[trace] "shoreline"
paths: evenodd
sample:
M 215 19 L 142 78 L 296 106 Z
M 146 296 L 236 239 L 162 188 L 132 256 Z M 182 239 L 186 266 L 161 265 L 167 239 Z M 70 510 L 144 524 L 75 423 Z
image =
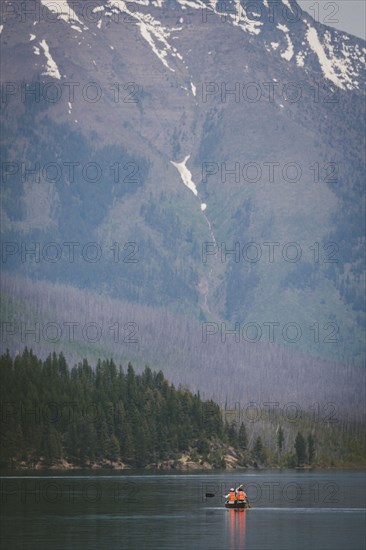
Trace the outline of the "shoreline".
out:
M 290 468 L 287 466 L 273 465 L 265 465 L 255 466 L 251 465 L 226 468 L 217 467 L 207 462 L 200 463 L 189 460 L 172 460 L 161 461 L 150 463 L 143 467 L 136 467 L 125 464 L 119 461 L 113 462 L 106 460 L 83 465 L 63 460 L 50 464 L 44 461 L 39 461 L 35 463 L 30 463 L 23 461 L 10 465 L 0 465 L 0 473 L 17 471 L 32 472 L 57 471 L 61 472 L 76 471 L 87 471 L 91 472 L 110 471 L 116 472 L 120 471 L 131 472 L 131 473 L 136 471 L 149 473 L 156 472 L 190 473 L 194 472 L 201 473 L 228 472 L 226 473 L 254 472 L 271 471 L 275 472 L 283 471 L 304 472 L 345 470 L 356 471 L 366 471 L 366 464 L 341 464 L 329 466 L 325 465 L 318 465 Z

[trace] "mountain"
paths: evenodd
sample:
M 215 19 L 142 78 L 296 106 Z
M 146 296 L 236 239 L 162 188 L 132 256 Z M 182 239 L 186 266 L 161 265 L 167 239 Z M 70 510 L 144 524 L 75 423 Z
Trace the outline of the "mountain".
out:
M 195 343 L 181 341 L 182 364 L 194 364 L 198 346 L 209 345 L 216 370 L 214 349 L 226 360 L 225 330 L 237 330 L 226 339 L 245 347 L 248 370 L 257 365 L 285 381 L 282 359 L 288 353 L 306 374 L 307 364 L 325 361 L 332 373 L 363 365 L 365 328 L 364 311 L 365 258 L 364 251 L 365 41 L 316 22 L 292 0 L 243 2 L 187 0 L 68 2 L 64 0 L 36 0 L 31 7 L 21 2 L 4 2 L 1 28 L 2 54 L 2 270 L 6 275 L 2 289 L 7 307 L 3 322 L 34 322 L 43 307 L 41 284 L 48 299 L 61 286 L 86 292 L 94 318 L 102 299 L 133 308 L 147 307 L 153 319 L 174 319 L 197 328 Z M 50 320 L 69 319 L 61 301 L 49 310 Z M 2 344 L 15 351 L 27 342 L 7 335 Z M 217 374 L 223 393 L 232 391 L 231 380 Z M 295 393 L 302 390 L 296 375 L 291 384 Z M 154 363 L 164 362 L 163 350 L 154 355 Z M 234 365 L 239 375 L 242 365 L 235 351 Z M 53 344 L 43 337 L 44 354 Z M 173 378 L 186 377 L 177 370 Z M 19 292 L 23 284 L 29 294 Z

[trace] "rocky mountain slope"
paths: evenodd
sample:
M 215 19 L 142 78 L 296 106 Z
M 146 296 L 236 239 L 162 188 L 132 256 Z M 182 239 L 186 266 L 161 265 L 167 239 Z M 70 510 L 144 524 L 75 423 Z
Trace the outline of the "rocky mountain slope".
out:
M 31 279 L 69 285 L 103 296 L 178 314 L 198 323 L 215 347 L 222 340 L 224 330 L 236 329 L 236 337 L 253 345 L 272 344 L 279 365 L 282 345 L 313 357 L 334 360 L 350 365 L 364 361 L 364 158 L 365 42 L 314 21 L 294 0 L 245 2 L 186 0 L 94 1 L 38 0 L 26 9 L 21 2 L 4 2 L 1 23 L 2 125 L 2 271 Z M 11 277 L 3 289 L 7 296 L 13 293 Z

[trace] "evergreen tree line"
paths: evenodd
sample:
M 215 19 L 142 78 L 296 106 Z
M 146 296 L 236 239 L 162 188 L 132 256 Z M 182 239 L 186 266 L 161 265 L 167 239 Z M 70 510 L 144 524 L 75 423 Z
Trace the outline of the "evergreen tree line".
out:
M 327 449 L 332 443 L 328 439 L 323 441 L 327 426 L 314 437 L 312 425 L 304 422 L 296 436 L 283 429 L 279 422 L 273 429 L 269 423 L 271 447 L 267 447 L 257 430 L 251 432 L 249 438 L 245 424 L 227 423 L 219 406 L 213 401 L 203 401 L 199 393 L 195 394 L 182 387 L 177 388 L 166 380 L 162 372 L 153 372 L 148 366 L 138 375 L 130 362 L 125 371 L 112 360 L 99 360 L 94 368 L 85 359 L 72 368 L 68 366 L 63 354 L 52 353 L 43 361 L 28 348 L 12 359 L 8 351 L 0 357 L 0 398 L 1 402 L 0 451 L 0 463 L 15 466 L 23 461 L 31 467 L 42 459 L 45 464 L 54 464 L 63 459 L 75 465 L 86 466 L 107 461 L 120 461 L 132 467 L 139 468 L 159 461 L 178 458 L 182 452 L 189 451 L 193 460 L 207 460 L 215 467 L 222 468 L 226 466 L 225 455 L 237 456 L 239 466 L 260 465 L 292 467 L 315 463 L 319 460 L 327 462 Z M 337 430 L 338 454 L 334 457 L 358 462 L 363 449 L 354 435 L 349 441 Z
M 295 453 L 291 453 L 287 455 L 287 466 L 291 467 L 309 465 L 313 464 L 316 450 L 314 437 L 310 432 L 306 440 L 301 432 L 298 432 L 295 439 L 294 444 Z M 228 440 L 231 445 L 245 452 L 249 451 L 249 445 L 247 431 L 243 421 L 238 428 L 234 421 L 227 428 Z M 264 445 L 260 436 L 256 436 L 251 451 L 251 456 L 261 464 L 267 464 L 270 460 L 270 450 Z M 281 460 L 283 454 L 284 448 L 285 435 L 282 426 L 278 426 L 276 442 L 277 446 L 277 462 Z
M 75 463 L 87 465 L 99 460 L 121 461 L 135 467 L 143 467 L 150 462 L 171 458 L 193 446 L 204 448 L 206 440 L 214 437 L 223 438 L 225 430 L 219 406 L 212 401 L 202 401 L 199 394 L 193 394 L 182 388 L 177 389 L 165 379 L 162 372 L 152 372 L 148 365 L 139 376 L 129 362 L 126 373 L 111 360 L 98 361 L 94 370 L 86 360 L 69 369 L 63 354 L 51 354 L 44 362 L 26 348 L 22 355 L 12 359 L 8 352 L 0 358 L 2 418 L 2 462 L 39 460 L 41 456 L 48 464 L 63 458 Z

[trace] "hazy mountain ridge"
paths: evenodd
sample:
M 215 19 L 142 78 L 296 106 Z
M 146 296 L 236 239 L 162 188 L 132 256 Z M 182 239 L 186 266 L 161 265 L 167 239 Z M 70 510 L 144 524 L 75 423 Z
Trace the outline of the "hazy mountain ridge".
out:
M 164 309 L 138 305 L 93 294 L 89 291 L 76 289 L 66 285 L 56 285 L 46 282 L 35 282 L 5 275 L 1 283 L 2 303 L 2 347 L 9 350 L 13 356 L 21 353 L 25 345 L 43 359 L 54 350 L 63 352 L 70 364 L 77 364 L 83 356 L 94 366 L 99 357 L 107 359 L 111 356 L 124 365 L 131 360 L 140 372 L 148 363 L 153 369 L 162 370 L 169 381 L 177 385 L 182 384 L 194 391 L 199 391 L 204 398 L 212 398 L 223 407 L 244 409 L 251 403 L 260 408 L 267 408 L 269 403 L 282 414 L 289 408 L 288 417 L 293 414 L 292 408 L 295 402 L 296 415 L 317 405 L 322 416 L 326 415 L 331 406 L 346 419 L 364 420 L 364 397 L 365 372 L 363 366 L 345 365 L 338 361 L 325 361 L 313 356 L 270 343 L 267 336 L 256 343 L 244 340 L 236 341 L 233 335 L 227 335 L 226 341 L 222 342 L 220 333 L 210 335 L 213 326 L 203 327 L 199 321 Z M 317 351 L 321 355 L 322 347 L 329 346 L 339 350 L 339 345 L 322 343 Z M 303 334 L 309 344 L 312 333 Z

